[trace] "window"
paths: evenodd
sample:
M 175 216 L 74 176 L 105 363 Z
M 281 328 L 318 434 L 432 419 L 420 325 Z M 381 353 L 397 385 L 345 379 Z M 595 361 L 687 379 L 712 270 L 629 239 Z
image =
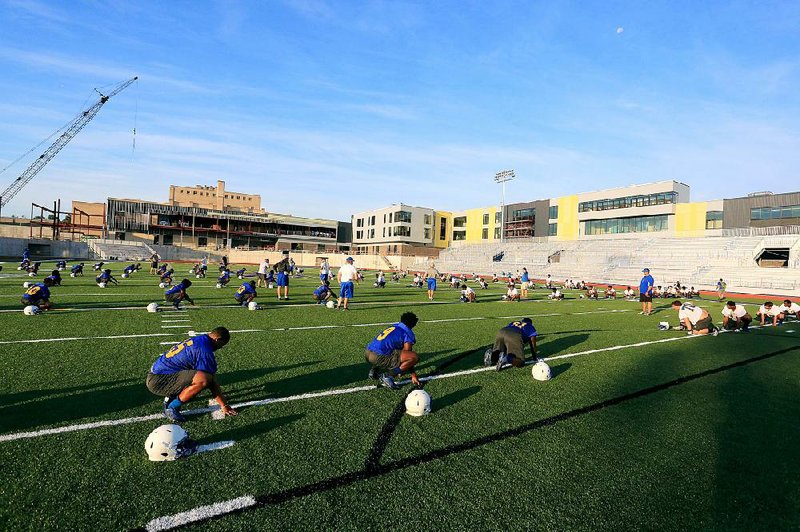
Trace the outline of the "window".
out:
M 376 216 L 372 215 L 374 216 L 369 217 L 368 224 L 370 226 L 374 226 L 375 224 Z
M 579 212 L 586 212 L 610 210 L 623 208 L 638 207 L 677 203 L 677 192 L 660 193 L 645 195 L 628 196 L 620 198 L 606 199 L 583 202 L 579 204 Z M 552 215 L 553 206 L 551 212 L 550 218 L 553 219 L 557 218 L 557 209 L 556 216 Z
M 751 208 L 751 220 L 766 220 L 775 219 L 800 218 L 800 205 L 792 205 L 794 206 L 774 207 L 767 207 Z
M 383 236 L 385 239 L 386 235 L 386 227 L 383 227 Z
M 393 213 L 389 213 L 389 223 L 392 223 L 393 221 Z
M 499 240 L 501 237 L 501 231 L 500 227 L 495 227 L 494 230 L 494 238 L 495 240 Z
M 483 240 L 487 240 L 488 238 L 488 228 L 483 228 L 482 231 L 482 238 Z M 488 214 L 487 215 L 483 215 L 488 218 Z
M 549 207 L 549 219 L 557 219 L 558 217 L 558 207 L 559 206 L 555 205 Z
M 356 239 L 363 239 L 363 231 L 356 231 Z
M 453 223 L 454 227 L 465 227 L 466 225 L 466 216 L 460 216 L 462 217 L 457 217 L 453 218 Z
M 364 225 L 364 219 L 362 218 L 360 218 L 356 220 L 356 227 L 363 227 Z
M 395 222 L 411 223 L 411 214 L 413 213 L 406 211 L 399 211 L 395 213 Z
M 557 223 L 550 223 L 548 229 L 548 236 L 557 236 Z
M 444 218 L 440 218 L 440 230 L 439 239 L 444 241 L 445 239 L 446 241 L 447 229 L 447 222 L 446 218 L 442 217 Z
M 374 228 L 369 230 L 369 238 L 372 239 L 375 237 L 375 230 Z
M 722 229 L 723 211 L 707 211 L 706 216 L 706 229 Z
M 383 222 L 385 225 L 386 221 L 386 214 L 384 214 L 383 217 Z
M 645 232 L 653 232 L 664 231 L 668 229 L 668 219 L 667 215 L 658 215 L 654 216 L 648 216 L 599 220 L 592 220 L 584 222 L 584 235 L 590 235 L 611 234 Z
M 430 240 L 431 238 L 431 229 L 429 228 L 424 228 L 424 239 L 426 240 Z
M 466 231 L 455 231 L 454 229 L 453 234 L 453 240 L 456 241 L 461 240 L 465 240 L 466 236 Z
M 394 228 L 394 236 L 410 237 L 411 235 L 411 228 L 406 226 L 397 226 L 395 227 Z
M 495 224 L 498 224 L 502 222 L 502 211 L 499 211 L 495 212 Z
M 527 208 L 523 209 L 513 210 L 511 213 L 510 222 L 525 221 L 535 221 L 535 208 Z
M 484 213 L 483 216 L 483 225 L 488 225 L 489 223 L 489 215 L 488 213 Z
M 424 225 L 432 225 L 432 216 L 429 214 L 424 214 Z

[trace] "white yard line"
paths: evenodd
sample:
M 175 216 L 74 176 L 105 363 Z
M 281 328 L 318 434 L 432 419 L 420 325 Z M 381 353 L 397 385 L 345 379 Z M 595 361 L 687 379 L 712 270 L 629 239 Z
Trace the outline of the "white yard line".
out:
M 63 433 L 72 432 L 159 419 L 163 417 L 161 413 L 152 415 L 93 422 L 27 432 L 10 433 L 0 435 L 0 443 Z M 235 409 L 273 404 L 371 391 L 377 389 L 376 384 L 369 385 L 312 392 L 291 396 L 249 401 L 231 405 Z M 685 335 L 663 339 L 632 344 L 620 345 L 560 355 L 542 359 L 548 361 L 575 357 L 603 352 L 615 351 L 648 345 L 704 337 L 696 335 Z M 420 378 L 421 381 L 439 380 L 495 370 L 494 366 L 483 366 L 476 368 Z M 220 407 L 210 406 L 186 411 L 183 415 L 195 415 L 211 413 Z M 402 385 L 410 381 L 402 381 Z M 529 364 L 536 361 L 528 361 Z
M 161 323 L 176 323 L 185 322 L 189 322 L 192 320 L 186 319 L 180 319 L 176 320 L 162 320 Z
M 167 530 L 184 525 L 203 520 L 216 516 L 227 514 L 231 512 L 256 505 L 257 503 L 255 498 L 251 496 L 244 496 L 222 502 L 198 507 L 192 510 L 158 518 L 150 521 L 144 528 L 149 532 L 154 532 Z
M 225 440 L 227 441 L 222 441 L 208 444 L 198 445 L 195 450 L 195 454 L 217 450 L 228 448 L 234 445 L 236 441 L 230 440 Z
M 305 330 L 359 327 L 374 327 L 390 325 L 396 322 L 377 322 L 375 323 L 336 325 L 327 325 L 257 329 L 232 330 L 231 333 L 251 333 L 274 332 Z M 90 337 L 75 337 L 0 341 L 0 345 L 7 344 L 36 343 L 104 339 L 121 339 L 154 336 L 164 336 L 173 335 L 179 333 L 162 333 L 158 334 L 148 334 Z M 520 315 L 510 316 L 458 318 L 432 320 L 420 320 L 420 323 L 438 323 L 502 319 L 517 319 Z M 532 318 L 541 317 L 548 317 L 564 315 L 570 315 L 570 313 L 563 314 L 551 313 L 549 314 L 531 315 Z M 598 314 L 625 312 L 632 311 L 624 309 L 620 310 L 592 312 Z M 185 328 L 185 325 L 162 325 L 161 328 Z M 205 334 L 205 332 L 198 332 L 198 334 Z M 166 345 L 166 342 L 160 345 Z

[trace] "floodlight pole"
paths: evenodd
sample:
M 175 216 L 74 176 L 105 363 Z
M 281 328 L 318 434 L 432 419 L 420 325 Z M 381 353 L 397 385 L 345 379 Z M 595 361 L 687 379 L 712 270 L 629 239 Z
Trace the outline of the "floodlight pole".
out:
M 502 187 L 501 200 L 501 230 L 500 239 L 501 243 L 504 242 L 505 218 L 504 208 L 505 206 L 505 182 L 515 179 L 515 171 L 513 170 L 506 170 L 498 172 L 494 177 L 495 183 L 500 183 Z

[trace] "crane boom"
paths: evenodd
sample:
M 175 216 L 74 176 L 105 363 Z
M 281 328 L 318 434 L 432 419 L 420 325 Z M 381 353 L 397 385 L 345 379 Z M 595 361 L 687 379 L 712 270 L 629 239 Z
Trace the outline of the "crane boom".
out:
M 139 77 L 135 77 L 120 84 L 106 95 L 100 93 L 100 99 L 91 106 L 82 112 L 68 125 L 63 133 L 18 177 L 0 195 L 0 208 L 6 206 L 14 197 L 21 190 L 89 123 L 108 100 L 132 84 Z

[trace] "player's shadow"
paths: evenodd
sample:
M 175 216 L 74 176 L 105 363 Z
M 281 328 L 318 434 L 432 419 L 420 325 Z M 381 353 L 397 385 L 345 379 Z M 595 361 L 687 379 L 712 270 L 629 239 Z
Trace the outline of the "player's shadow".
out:
M 439 411 L 455 404 L 479 392 L 483 388 L 480 386 L 473 386 L 452 392 L 433 401 L 434 410 Z
M 142 379 L 118 381 L 88 385 L 88 389 L 79 387 L 77 392 L 53 396 L 52 392 L 46 392 L 44 397 L 8 408 L 0 408 L 0 433 L 48 425 L 60 425 L 73 420 L 102 417 L 121 412 L 136 415 L 141 413 L 144 406 L 151 405 L 150 413 L 159 412 L 161 408 L 160 400 L 146 388 L 144 375 Z M 276 367 L 241 370 L 220 374 L 220 379 L 223 389 L 238 382 L 260 379 L 268 374 L 286 367 Z M 193 408 L 202 404 L 209 396 L 207 391 L 203 391 L 187 408 Z M 295 366 L 309 365 L 317 362 L 305 362 Z
M 565 351 L 573 347 L 583 344 L 589 338 L 589 334 L 581 333 L 564 336 L 542 343 L 542 347 L 546 356 L 551 356 Z
M 294 414 L 275 418 L 271 418 L 248 424 L 217 433 L 202 440 L 198 443 L 211 443 L 221 441 L 233 440 L 237 442 L 272 431 L 301 419 L 306 416 L 304 414 Z
M 367 379 L 368 365 L 362 362 L 293 376 L 248 387 L 235 389 L 235 397 L 237 401 L 266 398 L 281 397 L 327 390 L 354 384 L 366 384 L 370 383 L 377 384 L 377 381 L 371 381 Z

